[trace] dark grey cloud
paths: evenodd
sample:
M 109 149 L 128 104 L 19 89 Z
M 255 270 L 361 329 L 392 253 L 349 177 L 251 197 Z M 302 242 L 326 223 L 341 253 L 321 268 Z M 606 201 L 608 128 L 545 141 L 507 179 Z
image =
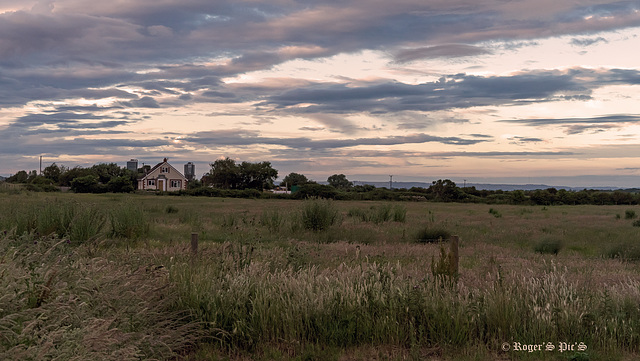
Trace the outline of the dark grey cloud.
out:
M 594 133 L 612 129 L 620 128 L 626 125 L 640 123 L 640 115 L 619 114 L 584 118 L 529 118 L 506 120 L 500 120 L 500 122 L 521 124 L 531 126 L 559 126 L 563 128 L 566 134 L 573 135 L 588 132 Z
M 209 145 L 216 147 L 223 146 L 244 146 L 260 144 L 277 145 L 297 149 L 311 149 L 315 150 L 324 149 L 332 149 L 352 147 L 366 145 L 394 145 L 416 143 L 428 143 L 433 142 L 445 144 L 460 145 L 471 145 L 483 142 L 486 140 L 473 139 L 469 139 L 458 137 L 443 137 L 433 136 L 426 134 L 416 134 L 401 136 L 395 136 L 372 138 L 362 138 L 319 140 L 315 140 L 307 137 L 287 138 L 264 137 L 257 131 L 235 130 L 225 130 L 221 131 L 216 131 L 200 132 L 186 136 L 183 140 L 190 143 Z
M 124 102 L 124 101 L 119 103 L 126 107 L 137 108 L 160 108 L 160 104 L 153 98 L 148 96 L 146 96 L 139 99 Z
M 530 137 L 514 136 L 507 139 L 513 144 L 518 144 L 535 143 L 542 142 L 545 140 L 541 138 Z
M 635 123 L 640 122 L 640 115 L 628 115 L 620 114 L 618 115 L 612 115 L 584 118 L 529 118 L 509 120 L 502 120 L 499 122 L 517 123 L 532 126 L 551 125 L 574 124 L 605 124 L 612 123 L 616 124 L 623 123 Z
M 464 44 L 446 44 L 444 45 L 439 45 L 435 46 L 401 50 L 395 56 L 395 60 L 401 63 L 408 62 L 420 59 L 439 58 L 441 57 L 448 58 L 483 55 L 492 53 L 490 50 L 476 46 Z
M 368 112 L 375 114 L 413 110 L 414 111 L 431 111 L 479 106 L 510 104 L 551 99 L 555 95 L 562 92 L 578 92 L 589 93 L 591 89 L 574 75 L 566 72 L 552 71 L 536 71 L 510 76 L 481 77 L 461 74 L 444 77 L 436 82 L 413 85 L 396 82 L 357 87 L 352 87 L 347 84 L 337 84 L 319 85 L 293 90 L 268 97 L 261 105 L 284 109 L 300 113 L 319 113 L 324 112 L 335 113 Z M 302 108 L 299 104 L 310 104 Z
M 101 155 L 108 154 L 112 155 L 123 154 L 121 155 L 131 154 L 133 148 L 138 152 L 155 149 L 158 147 L 172 147 L 171 141 L 165 140 L 151 140 L 115 139 L 88 139 L 81 137 L 68 139 L 64 138 L 58 138 L 48 139 L 42 138 L 42 134 L 37 134 L 33 136 L 21 138 L 19 142 L 12 143 L 8 142 L 0 142 L 0 154 L 6 154 L 24 156 L 30 156 L 44 154 L 57 156 L 61 154 L 76 155 Z
M 596 37 L 598 38 L 573 38 L 570 43 L 572 44 L 572 45 L 585 47 L 593 45 L 599 43 L 608 43 L 608 42 L 605 38 L 601 37 Z

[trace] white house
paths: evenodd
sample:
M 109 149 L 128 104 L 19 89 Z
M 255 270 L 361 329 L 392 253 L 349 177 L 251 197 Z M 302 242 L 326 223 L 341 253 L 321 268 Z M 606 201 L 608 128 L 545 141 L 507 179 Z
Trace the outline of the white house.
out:
M 155 166 L 143 177 L 138 180 L 138 190 L 151 190 L 172 191 L 185 190 L 187 185 L 188 180 L 175 168 L 168 163 L 167 158 L 164 158 L 163 162 L 159 163 Z

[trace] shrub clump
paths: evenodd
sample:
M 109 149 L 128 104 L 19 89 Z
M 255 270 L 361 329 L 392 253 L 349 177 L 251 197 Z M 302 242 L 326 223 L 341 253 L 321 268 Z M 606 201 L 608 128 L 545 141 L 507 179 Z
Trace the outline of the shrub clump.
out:
M 419 230 L 416 234 L 415 239 L 420 243 L 426 243 L 441 242 L 446 240 L 450 238 L 451 234 L 450 232 L 442 228 L 435 228 L 427 227 Z
M 539 242 L 535 245 L 534 250 L 536 253 L 547 254 L 552 254 L 557 255 L 563 247 L 562 241 L 555 239 L 544 239 Z
M 304 229 L 316 231 L 321 231 L 327 229 L 339 221 L 339 215 L 338 211 L 332 202 L 328 200 L 313 199 L 305 202 L 303 207 L 301 216 Z
M 637 215 L 635 211 L 633 210 L 625 210 L 625 219 L 633 219 L 637 217 Z
M 165 212 L 168 214 L 178 213 L 179 209 L 176 207 L 172 205 L 167 205 L 165 208 Z
M 490 208 L 489 213 L 493 215 L 493 216 L 497 218 L 501 218 L 502 216 L 502 214 L 497 210 L 493 208 Z
M 635 244 L 630 242 L 623 243 L 617 244 L 611 247 L 605 252 L 604 257 L 612 259 L 619 259 L 627 261 L 640 261 L 640 245 Z

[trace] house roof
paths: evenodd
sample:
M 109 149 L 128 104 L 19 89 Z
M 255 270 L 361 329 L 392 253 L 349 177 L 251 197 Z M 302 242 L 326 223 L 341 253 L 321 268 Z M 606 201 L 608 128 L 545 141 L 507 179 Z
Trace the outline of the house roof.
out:
M 187 178 L 177 169 L 170 164 L 168 163 L 168 159 L 164 158 L 163 162 L 158 163 L 158 164 L 151 168 L 149 172 L 148 172 L 142 177 L 138 179 L 141 180 L 145 179 L 157 169 L 163 165 L 165 164 L 172 168 L 179 176 L 185 179 Z

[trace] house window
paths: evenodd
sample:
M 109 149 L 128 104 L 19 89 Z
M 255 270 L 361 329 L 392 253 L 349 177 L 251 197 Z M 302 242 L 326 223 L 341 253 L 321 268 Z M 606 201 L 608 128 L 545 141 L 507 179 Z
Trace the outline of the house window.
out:
M 174 188 L 181 188 L 181 182 L 182 184 L 181 180 L 171 180 L 171 187 Z
M 169 173 L 169 167 L 161 167 L 161 173 Z
M 148 181 L 148 185 L 150 186 L 154 186 L 156 185 L 155 180 L 151 179 L 149 180 Z

